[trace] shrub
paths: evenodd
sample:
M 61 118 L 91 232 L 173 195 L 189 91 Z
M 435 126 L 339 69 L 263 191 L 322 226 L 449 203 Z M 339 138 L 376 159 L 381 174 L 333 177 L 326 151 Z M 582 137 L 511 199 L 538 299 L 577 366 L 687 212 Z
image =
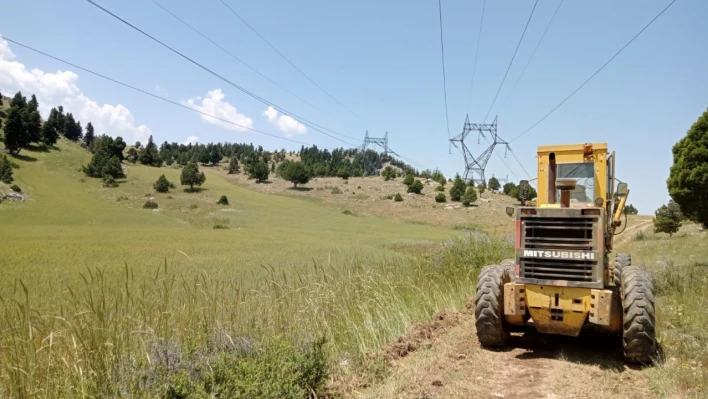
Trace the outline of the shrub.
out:
M 435 187 L 436 191 L 440 192 L 444 192 L 444 186 L 440 185 L 439 185 Z
M 461 200 L 464 206 L 469 206 L 474 202 L 477 200 L 477 194 L 474 188 L 472 187 L 468 187 L 466 191 L 462 197 Z
M 497 178 L 493 176 L 493 177 L 490 178 L 488 184 L 489 189 L 493 191 L 494 192 L 498 191 L 501 187 L 500 183 Z
M 483 182 L 477 186 L 479 193 L 480 198 L 485 191 L 486 189 L 486 184 Z
M 349 183 L 348 179 L 347 181 L 346 179 L 343 184 L 348 185 Z
M 199 207 L 195 204 L 192 204 L 188 207 L 191 209 L 196 209 Z
M 357 189 L 361 189 L 361 186 L 357 186 Z
M 158 204 L 155 202 L 151 200 L 148 200 L 144 203 L 143 208 L 144 209 L 156 209 L 158 208 Z
M 130 199 L 128 197 L 124 195 L 121 195 L 117 197 L 116 201 L 118 202 L 122 201 L 126 201 Z
M 671 236 L 678 231 L 682 224 L 683 216 L 677 203 L 671 200 L 668 205 L 662 205 L 655 213 L 655 217 L 653 221 L 654 225 L 654 232 L 657 233 L 662 232 L 667 233 Z
M 203 172 L 199 172 L 198 166 L 195 161 L 190 161 L 182 170 L 180 180 L 182 185 L 187 185 L 190 187 L 190 191 L 192 191 L 194 186 L 200 186 L 205 182 L 206 178 Z
M 213 227 L 213 229 L 229 229 L 231 228 L 227 225 L 223 224 L 215 224 Z
M 0 157 L 0 181 L 4 182 L 4 183 L 8 184 L 12 183 L 13 179 L 12 174 L 13 176 L 13 169 L 11 163 L 5 154 Z
M 118 184 L 112 176 L 108 175 L 102 179 L 102 186 L 105 188 L 113 188 L 118 187 Z
M 502 189 L 502 190 L 504 194 L 514 197 L 515 196 L 510 195 L 511 190 L 516 187 L 517 187 L 515 183 L 511 182 L 509 182 L 505 184 L 504 185 Z
M 390 166 L 386 166 L 381 172 L 381 176 L 385 178 L 383 179 L 386 181 L 392 180 L 390 179 L 395 179 L 396 175 L 396 170 L 394 169 Z
M 638 210 L 631 204 L 625 205 L 624 212 L 628 215 L 636 215 L 638 214 Z
M 345 168 L 347 167 L 342 167 L 338 170 L 337 175 L 337 177 L 339 177 L 345 180 L 348 180 L 351 174 L 350 175 L 349 169 Z
M 401 202 L 403 201 L 403 197 L 399 194 L 401 193 L 397 193 L 394 197 L 394 201 L 397 202 Z
M 435 196 L 435 201 L 439 203 L 447 202 L 446 201 L 446 196 L 442 191 Z
M 383 198 L 387 200 L 391 200 L 395 197 L 392 195 L 387 195 Z
M 355 216 L 357 215 L 349 210 L 345 210 L 341 213 L 345 215 Z
M 408 188 L 408 192 L 410 193 L 414 193 L 419 194 L 422 192 L 423 188 L 423 184 L 420 180 L 416 179 Z
M 342 194 L 342 191 L 337 187 L 333 187 L 331 190 L 331 194 Z
M 154 189 L 158 192 L 164 193 L 168 192 L 170 187 L 170 183 L 166 178 L 164 174 L 162 174 L 154 184 Z
M 459 174 L 457 174 L 450 190 L 450 195 L 451 201 L 460 201 L 465 192 L 466 187 L 465 183 L 462 179 Z
M 232 174 L 239 173 L 240 169 L 240 167 L 237 158 L 233 155 L 229 163 L 228 170 L 228 174 Z
M 14 184 L 10 186 L 10 189 L 15 192 L 20 193 L 22 192 L 21 188 L 16 184 Z
M 223 194 L 217 202 L 218 205 L 229 205 L 229 202 L 226 196 L 224 195 Z
M 411 174 L 407 174 L 402 183 L 406 185 L 407 186 L 409 186 L 414 183 L 414 176 Z

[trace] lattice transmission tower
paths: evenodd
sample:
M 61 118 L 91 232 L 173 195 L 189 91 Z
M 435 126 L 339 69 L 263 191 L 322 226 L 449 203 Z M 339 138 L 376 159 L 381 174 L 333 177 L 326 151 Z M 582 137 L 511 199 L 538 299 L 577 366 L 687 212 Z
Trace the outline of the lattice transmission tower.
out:
M 462 133 L 450 139 L 450 144 L 461 150 L 465 163 L 464 180 L 468 181 L 472 180 L 476 183 L 486 182 L 485 173 L 485 169 L 492 154 L 497 145 L 505 145 L 505 157 L 509 149 L 508 142 L 500 138 L 497 133 L 497 116 L 491 124 L 485 124 L 471 123 L 469 120 L 469 115 L 467 115 L 463 127 Z M 484 133 L 489 133 L 492 139 L 489 147 L 477 157 L 474 156 L 465 142 L 471 132 L 478 132 L 478 144 L 481 144 L 481 137 L 488 138 Z M 458 141 L 460 146 L 457 145 Z
M 366 131 L 364 141 L 360 149 L 362 153 L 365 173 L 374 170 L 378 173 L 378 167 L 375 168 L 373 167 L 374 161 L 367 156 L 366 151 L 368 149 L 372 146 L 378 146 L 382 148 L 385 159 L 384 160 L 390 159 L 392 154 L 401 157 L 389 147 L 388 142 L 388 132 L 385 133 L 384 137 L 371 137 L 368 135 L 368 131 Z

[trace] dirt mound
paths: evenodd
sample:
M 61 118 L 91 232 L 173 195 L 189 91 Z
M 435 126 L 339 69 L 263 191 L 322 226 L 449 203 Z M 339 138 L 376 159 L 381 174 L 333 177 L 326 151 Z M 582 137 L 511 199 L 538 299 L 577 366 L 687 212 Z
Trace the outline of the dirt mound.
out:
M 393 361 L 404 357 L 420 348 L 431 348 L 434 339 L 442 334 L 450 328 L 458 325 L 461 321 L 462 314 L 458 312 L 443 311 L 435 315 L 434 320 L 428 323 L 420 323 L 412 325 L 404 335 L 399 337 L 396 342 L 388 346 L 384 351 L 384 358 L 389 361 Z

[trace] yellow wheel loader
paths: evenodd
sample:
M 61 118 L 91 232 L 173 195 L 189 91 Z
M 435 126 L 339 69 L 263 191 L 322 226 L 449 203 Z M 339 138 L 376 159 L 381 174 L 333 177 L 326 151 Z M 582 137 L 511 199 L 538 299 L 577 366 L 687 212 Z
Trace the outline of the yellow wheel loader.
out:
M 608 151 L 606 142 L 567 145 L 539 146 L 537 155 L 538 182 L 537 199 L 533 206 L 522 206 L 517 209 L 515 235 L 516 257 L 482 269 L 476 289 L 475 312 L 478 339 L 482 346 L 502 346 L 506 344 L 513 326 L 534 326 L 540 333 L 578 336 L 583 328 L 593 328 L 605 333 L 622 334 L 625 359 L 629 362 L 650 363 L 656 352 L 653 282 L 650 275 L 643 269 L 632 265 L 630 254 L 620 253 L 610 257 L 617 228 L 623 224 L 621 218 L 629 191 L 626 183 L 615 184 L 615 154 Z M 519 185 L 522 195 L 528 180 Z M 512 216 L 515 208 L 508 208 L 507 213 Z

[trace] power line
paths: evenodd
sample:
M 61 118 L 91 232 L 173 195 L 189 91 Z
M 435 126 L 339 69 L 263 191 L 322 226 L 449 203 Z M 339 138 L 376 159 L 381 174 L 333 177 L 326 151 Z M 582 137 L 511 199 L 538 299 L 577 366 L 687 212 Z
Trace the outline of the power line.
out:
M 359 140 L 352 137 L 347 136 L 322 127 L 280 107 L 248 90 L 229 80 L 198 62 L 178 51 L 125 20 L 91 0 L 85 0 L 89 3 L 118 20 L 159 44 L 188 61 L 216 77 L 255 99 L 267 105 L 271 106 L 285 115 L 293 117 L 297 119 L 314 130 L 334 139 L 354 147 L 358 146 L 334 136 L 324 131 L 324 129 L 341 136 L 349 138 L 353 140 Z
M 29 50 L 60 62 L 86 72 L 93 75 L 120 85 L 127 88 L 166 102 L 191 111 L 235 126 L 278 139 L 287 141 L 303 145 L 311 146 L 312 144 L 302 142 L 271 134 L 243 125 L 206 113 L 171 100 L 115 79 L 65 60 L 29 46 L 14 40 L 5 36 L 0 37 L 0 38 Z
M 469 108 L 471 100 L 471 96 L 473 88 L 475 74 L 478 57 L 478 54 L 481 37 L 482 30 L 486 5 L 486 0 L 484 0 L 482 10 L 479 29 L 476 48 L 474 61 L 472 73 L 472 78 L 468 97 L 468 101 L 466 113 L 469 114 Z
M 588 83 L 624 50 L 639 36 L 674 4 L 677 0 L 672 0 L 669 4 L 650 21 L 618 51 L 585 81 L 569 95 L 544 116 L 530 127 L 510 141 L 511 143 L 527 133 L 538 125 L 559 108 Z
M 150 0 L 156 5 L 206 40 L 240 63 L 260 76 L 290 95 L 316 110 L 323 113 L 324 112 L 297 95 L 285 88 L 268 77 L 220 45 L 184 20 L 155 0 Z
M 227 8 L 251 30 L 272 49 L 282 58 L 303 76 L 315 86 L 330 98 L 357 118 L 361 120 L 361 118 L 353 111 L 347 107 L 338 100 L 323 88 L 319 85 L 292 62 L 253 27 L 232 8 L 223 0 L 220 0 Z
M 450 138 L 450 128 L 449 123 L 448 104 L 447 100 L 446 79 L 445 64 L 444 47 L 443 32 L 442 11 L 441 0 L 438 0 L 439 10 L 439 15 L 440 37 L 441 54 L 442 64 L 443 85 L 444 93 L 445 111 L 447 130 L 448 134 L 448 138 Z
M 521 43 L 522 43 L 524 37 L 530 22 L 534 14 L 536 7 L 538 3 L 538 0 L 535 0 L 534 6 L 523 31 L 515 50 L 511 60 L 508 66 L 502 81 L 500 85 L 492 103 L 484 119 L 483 124 L 489 115 L 499 94 L 507 76 L 512 65 Z
M 499 112 L 504 109 L 506 104 L 511 97 L 515 89 L 522 78 L 527 68 L 531 62 L 547 33 L 550 27 L 563 3 L 563 0 L 561 0 L 552 17 L 546 27 L 539 41 L 533 51 L 530 57 L 506 99 L 501 107 Z

